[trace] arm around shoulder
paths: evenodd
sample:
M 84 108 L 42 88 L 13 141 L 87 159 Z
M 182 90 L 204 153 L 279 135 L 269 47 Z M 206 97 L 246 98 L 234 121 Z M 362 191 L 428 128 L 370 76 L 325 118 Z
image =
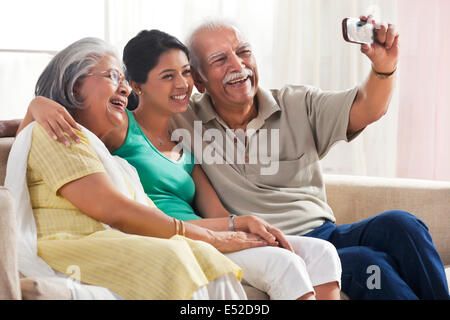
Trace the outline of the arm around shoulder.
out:
M 58 103 L 48 98 L 41 96 L 36 96 L 30 103 L 25 116 L 17 131 L 17 134 L 30 123 L 34 121 L 38 122 L 52 139 L 57 140 L 69 147 L 70 143 L 66 136 L 67 135 L 75 142 L 80 142 L 74 129 L 80 130 L 81 129 L 66 109 Z

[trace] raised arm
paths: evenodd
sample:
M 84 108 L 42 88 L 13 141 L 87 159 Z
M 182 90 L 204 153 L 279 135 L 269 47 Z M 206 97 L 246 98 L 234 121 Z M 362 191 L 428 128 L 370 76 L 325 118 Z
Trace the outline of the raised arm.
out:
M 375 42 L 371 45 L 362 45 L 361 50 L 371 61 L 372 65 L 372 69 L 367 79 L 360 87 L 350 112 L 350 118 L 347 131 L 348 136 L 353 134 L 381 118 L 387 111 L 388 107 L 394 88 L 394 75 L 397 67 L 398 57 L 398 41 L 399 35 L 392 24 L 386 25 L 383 24 L 379 25 L 370 17 L 361 16 L 362 20 L 375 24 Z

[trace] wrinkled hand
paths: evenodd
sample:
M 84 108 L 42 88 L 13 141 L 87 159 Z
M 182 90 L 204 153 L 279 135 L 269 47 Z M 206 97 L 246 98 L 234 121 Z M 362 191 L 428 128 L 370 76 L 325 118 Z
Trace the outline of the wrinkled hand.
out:
M 235 232 L 229 231 L 224 231 L 220 232 L 214 231 L 209 230 L 211 235 L 212 241 L 209 241 L 216 249 L 223 253 L 228 253 L 242 250 L 250 248 L 257 247 L 267 246 L 270 244 L 260 237 L 254 234 L 249 233 L 240 231 Z
M 235 220 L 244 220 L 243 230 L 248 232 L 259 236 L 268 242 L 269 245 L 275 246 L 279 246 L 293 252 L 293 249 L 289 243 L 286 239 L 283 233 L 278 229 L 272 226 L 262 219 L 258 217 L 254 216 L 240 216 Z
M 58 103 L 50 99 L 40 96 L 38 96 L 32 100 L 29 106 L 29 110 L 35 121 L 39 123 L 54 140 L 57 140 L 63 143 L 67 146 L 70 146 L 70 142 L 66 135 L 68 135 L 71 139 L 77 143 L 81 140 L 73 130 L 74 129 L 81 130 L 81 129 L 66 109 Z
M 390 73 L 394 71 L 397 65 L 399 48 L 398 43 L 399 35 L 396 28 L 393 24 L 382 23 L 380 24 L 375 21 L 370 14 L 368 17 L 364 16 L 359 17 L 362 21 L 366 21 L 373 24 L 375 29 L 375 37 L 374 41 L 371 45 L 365 44 L 361 45 L 361 52 L 365 54 L 372 62 L 374 68 L 377 72 L 384 73 Z

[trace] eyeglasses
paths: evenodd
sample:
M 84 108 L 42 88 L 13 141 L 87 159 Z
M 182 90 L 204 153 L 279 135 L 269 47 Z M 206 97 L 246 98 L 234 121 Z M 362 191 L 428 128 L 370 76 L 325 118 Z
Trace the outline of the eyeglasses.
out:
M 122 73 L 115 69 L 110 70 L 98 72 L 94 72 L 86 74 L 86 76 L 88 76 L 99 75 L 110 79 L 116 87 L 116 90 L 119 86 L 121 82 L 124 85 L 129 89 L 131 89 L 131 88 L 128 82 L 125 78 L 125 77 Z

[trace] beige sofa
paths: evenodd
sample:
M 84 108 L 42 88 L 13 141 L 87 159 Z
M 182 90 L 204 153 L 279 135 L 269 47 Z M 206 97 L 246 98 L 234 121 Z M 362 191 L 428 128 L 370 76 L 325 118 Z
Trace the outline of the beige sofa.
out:
M 404 210 L 412 213 L 424 221 L 428 226 L 436 246 L 446 267 L 447 279 L 450 283 L 450 182 L 379 178 L 366 177 L 325 175 L 328 202 L 333 209 L 338 224 L 356 222 L 387 210 L 396 209 Z M 68 288 L 51 286 L 42 279 L 32 279 L 20 278 L 17 269 L 15 241 L 16 233 L 14 211 L 12 205 L 12 196 L 6 188 L 0 187 L 0 299 L 66 299 L 71 298 Z M 7 159 L 13 138 L 0 138 L 0 186 L 3 185 Z M 246 291 L 250 299 L 268 299 L 265 294 L 245 284 Z

